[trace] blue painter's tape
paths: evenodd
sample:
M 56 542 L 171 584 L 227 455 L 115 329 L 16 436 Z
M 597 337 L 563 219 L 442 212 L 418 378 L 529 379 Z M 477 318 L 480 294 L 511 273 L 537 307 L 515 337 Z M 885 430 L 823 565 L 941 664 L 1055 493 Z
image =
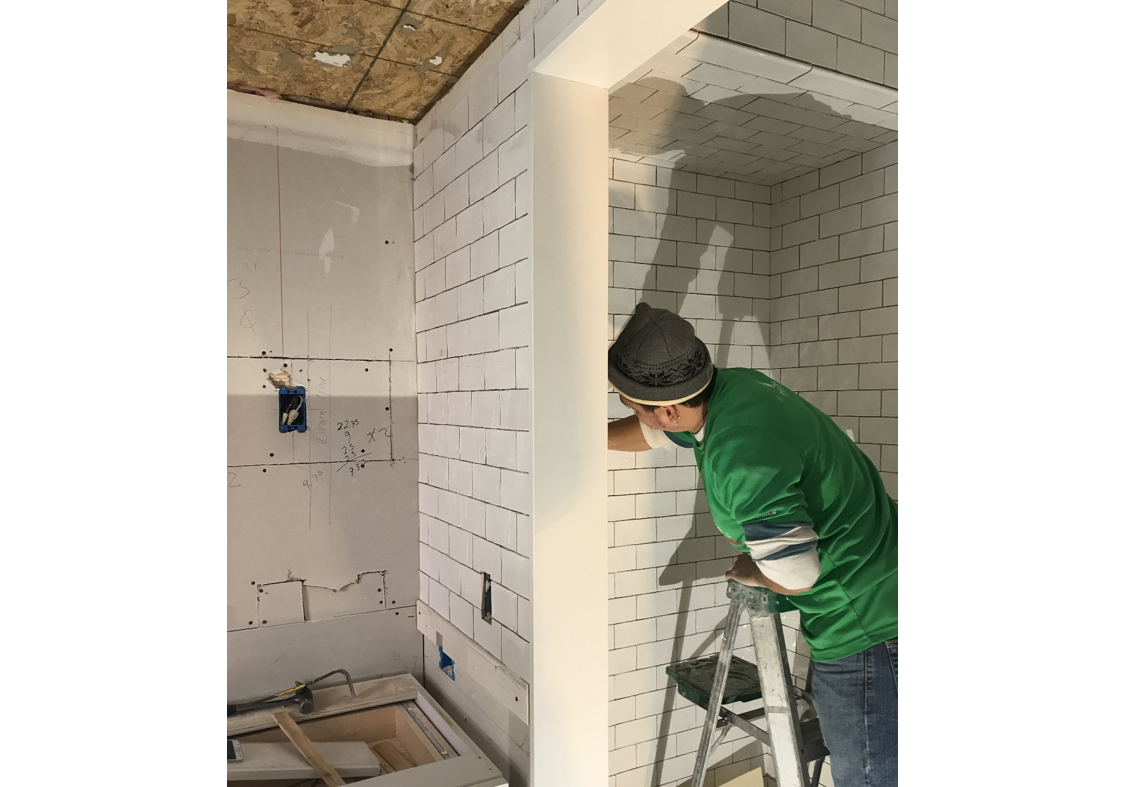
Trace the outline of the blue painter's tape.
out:
M 452 680 L 456 680 L 456 677 L 454 667 L 454 660 L 445 653 L 443 647 L 439 645 L 439 668 L 449 676 Z

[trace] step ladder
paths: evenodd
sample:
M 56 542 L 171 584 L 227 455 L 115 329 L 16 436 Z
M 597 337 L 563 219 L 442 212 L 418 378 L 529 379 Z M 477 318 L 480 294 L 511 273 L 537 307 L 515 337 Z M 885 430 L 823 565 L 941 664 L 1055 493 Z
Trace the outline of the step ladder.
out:
M 784 647 L 780 613 L 793 609 L 785 599 L 763 588 L 749 587 L 728 579 L 727 596 L 731 601 L 719 654 L 679 662 L 666 668 L 666 672 L 676 680 L 679 694 L 707 710 L 691 786 L 702 787 L 710 756 L 733 726 L 771 746 L 778 787 L 817 787 L 824 758 L 828 755 L 817 720 L 800 721 L 794 688 Z M 757 666 L 732 655 L 742 609 L 747 609 Z M 723 706 L 762 699 L 762 708 L 738 714 Z M 765 717 L 768 732 L 751 723 L 753 719 Z M 814 762 L 811 774 L 805 768 Z

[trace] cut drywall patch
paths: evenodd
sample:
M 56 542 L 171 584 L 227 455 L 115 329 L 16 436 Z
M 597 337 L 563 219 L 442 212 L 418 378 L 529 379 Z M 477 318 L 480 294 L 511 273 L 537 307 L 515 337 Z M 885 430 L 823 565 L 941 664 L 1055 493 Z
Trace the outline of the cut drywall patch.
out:
M 305 620 L 302 580 L 291 580 L 283 582 L 258 585 L 257 607 L 260 625 L 265 626 L 301 622 Z
M 354 581 L 337 588 L 326 587 L 307 582 L 304 585 L 304 604 L 309 620 L 318 620 L 386 609 L 390 606 L 386 598 L 385 571 L 372 571 L 359 574 Z

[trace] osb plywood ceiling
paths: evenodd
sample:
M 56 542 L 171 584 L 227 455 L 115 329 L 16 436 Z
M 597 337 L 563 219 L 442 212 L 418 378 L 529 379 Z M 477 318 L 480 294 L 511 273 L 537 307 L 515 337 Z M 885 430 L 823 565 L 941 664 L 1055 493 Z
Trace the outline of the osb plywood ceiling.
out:
M 770 186 L 897 140 L 897 91 L 691 31 L 672 43 L 610 93 L 610 156 Z
M 414 122 L 460 77 L 476 56 L 483 52 L 528 0 L 275 0 L 228 0 L 228 87 L 284 97 L 291 100 L 367 115 Z

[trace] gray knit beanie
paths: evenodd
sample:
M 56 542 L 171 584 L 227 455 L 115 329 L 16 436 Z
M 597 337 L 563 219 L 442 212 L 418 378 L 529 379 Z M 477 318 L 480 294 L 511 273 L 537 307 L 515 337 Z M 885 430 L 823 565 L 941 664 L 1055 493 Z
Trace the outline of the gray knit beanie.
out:
M 695 335 L 691 324 L 674 313 L 664 309 L 655 309 L 643 302 L 637 305 L 633 315 L 609 350 L 608 377 L 613 387 L 628 399 L 641 404 L 668 406 L 689 400 L 706 388 L 713 374 L 713 368 L 707 348 Z

